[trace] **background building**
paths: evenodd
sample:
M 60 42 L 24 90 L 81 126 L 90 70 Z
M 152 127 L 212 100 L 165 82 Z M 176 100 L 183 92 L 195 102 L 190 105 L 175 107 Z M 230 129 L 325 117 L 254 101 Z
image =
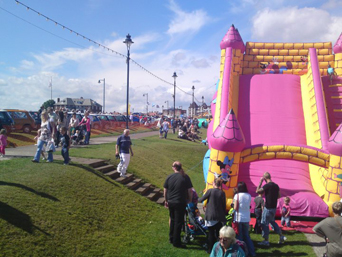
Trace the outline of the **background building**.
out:
M 56 107 L 65 108 L 71 110 L 78 110 L 82 112 L 89 110 L 92 112 L 97 113 L 101 112 L 103 106 L 99 104 L 95 101 L 91 99 L 85 99 L 82 97 L 79 98 L 65 98 L 63 99 L 57 98 L 57 101 L 54 106 L 56 109 Z

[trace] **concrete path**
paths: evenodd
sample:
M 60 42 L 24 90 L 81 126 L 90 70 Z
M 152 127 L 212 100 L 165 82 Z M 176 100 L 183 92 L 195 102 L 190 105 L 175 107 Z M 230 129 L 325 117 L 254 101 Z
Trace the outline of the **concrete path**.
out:
M 14 148 L 6 148 L 6 157 L 0 159 L 1 160 L 7 160 L 15 158 L 26 157 L 32 157 L 36 154 L 37 146 L 35 145 L 31 145 L 27 146 L 23 146 Z M 315 253 L 317 257 L 321 257 L 326 250 L 325 246 L 324 239 L 314 234 L 305 234 L 307 239 L 312 246 Z M 96 145 L 116 142 L 118 136 L 110 136 L 106 137 L 102 137 L 92 138 L 90 140 L 90 145 Z M 152 131 L 150 132 L 138 133 L 130 135 L 131 139 L 138 139 L 151 136 L 155 136 L 159 135 L 159 131 Z M 87 159 L 81 158 L 76 158 L 72 157 L 72 161 L 87 164 Z M 62 160 L 62 156 L 54 155 L 54 159 Z M 87 147 L 83 145 L 71 146 L 74 148 Z
M 6 160 L 14 158 L 23 157 L 31 157 L 33 158 L 35 154 L 37 149 L 37 145 L 30 145 L 26 146 L 22 146 L 14 148 L 6 148 L 6 155 L 4 158 L 0 158 L 0 160 Z M 101 137 L 91 138 L 90 141 L 90 145 L 96 145 L 116 142 L 118 136 L 110 136 L 106 137 Z M 159 131 L 149 131 L 151 132 L 147 132 L 132 134 L 130 134 L 131 139 L 138 139 L 151 136 L 155 136 L 159 135 Z M 74 148 L 87 147 L 84 145 L 75 145 L 71 147 Z

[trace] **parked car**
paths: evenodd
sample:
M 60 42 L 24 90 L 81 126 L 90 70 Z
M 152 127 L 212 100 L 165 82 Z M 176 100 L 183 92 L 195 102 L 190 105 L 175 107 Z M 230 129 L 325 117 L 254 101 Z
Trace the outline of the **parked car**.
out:
M 92 129 L 101 130 L 103 127 L 101 121 L 97 116 L 98 115 L 92 114 L 88 115 L 92 117 L 92 123 L 91 127 Z
M 107 115 L 97 115 L 98 119 L 100 120 L 102 125 L 102 129 L 106 129 L 107 130 L 111 128 L 114 128 L 114 122 L 110 120 L 109 119 Z
M 36 126 L 37 129 L 39 129 L 41 124 L 41 118 L 37 111 L 29 111 L 30 116 L 34 119 Z
M 116 120 L 118 125 L 116 126 L 119 127 L 123 127 L 123 129 L 126 125 L 126 116 L 122 115 L 116 115 L 114 116 Z
M 13 120 L 6 110 L 0 110 L 0 129 L 4 128 L 5 130 L 6 128 L 7 134 L 9 134 L 15 131 L 14 121 Z
M 37 126 L 34 119 L 31 116 L 28 111 L 15 109 L 5 109 L 14 121 L 14 124 L 16 131 L 22 130 L 25 133 L 29 133 L 33 130 L 37 129 Z
M 115 118 L 113 115 L 106 115 L 109 121 L 110 121 L 110 125 L 112 129 L 114 129 L 118 127 L 119 123 Z

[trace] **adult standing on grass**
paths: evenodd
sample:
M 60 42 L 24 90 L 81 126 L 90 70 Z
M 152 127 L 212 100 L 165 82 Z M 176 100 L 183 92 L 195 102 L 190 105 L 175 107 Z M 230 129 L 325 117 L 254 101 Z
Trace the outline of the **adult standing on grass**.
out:
M 265 194 L 266 203 L 262 213 L 261 223 L 262 225 L 262 235 L 265 240 L 257 244 L 269 247 L 269 224 L 273 225 L 274 230 L 279 236 L 280 238 L 278 243 L 280 244 L 284 242 L 287 238 L 283 236 L 281 230 L 275 221 L 275 217 L 277 205 L 278 198 L 280 198 L 280 193 L 279 186 L 271 180 L 271 176 L 269 172 L 265 172 L 263 176 L 260 180 L 260 182 L 256 190 L 256 193 L 261 194 Z M 267 183 L 262 187 L 261 186 L 263 182 Z
M 175 161 L 172 166 L 174 173 L 168 176 L 164 184 L 164 189 L 165 207 L 169 209 L 170 221 L 169 241 L 173 244 L 174 247 L 184 247 L 181 243 L 181 230 L 184 223 L 184 218 L 186 206 L 187 203 L 191 202 L 192 198 L 192 189 L 193 185 L 188 175 L 183 172 L 182 165 L 179 161 Z
M 130 161 L 130 156 L 133 156 L 132 146 L 131 148 L 132 143 L 130 138 L 129 135 L 130 131 L 129 129 L 125 129 L 122 135 L 118 137 L 116 147 L 116 155 L 120 155 L 120 162 L 117 168 L 117 169 L 121 176 L 125 177 L 126 176 L 126 172 Z
M 342 202 L 335 202 L 332 206 L 332 210 L 335 217 L 329 217 L 323 220 L 314 226 L 313 230 L 319 237 L 324 237 L 327 244 L 327 251 L 326 256 L 331 257 L 338 257 L 342 256 L 342 216 L 341 218 L 342 210 Z
M 38 137 L 37 149 L 36 153 L 32 162 L 34 162 L 38 163 L 40 159 L 41 152 L 43 148 L 47 143 L 53 139 L 55 132 L 55 127 L 50 123 L 48 113 L 44 110 L 41 115 L 41 126 L 39 138 Z M 53 160 L 53 156 L 52 151 L 48 151 L 48 157 L 47 162 L 52 162 Z
M 251 196 L 248 192 L 247 186 L 245 182 L 239 182 L 237 186 L 238 193 L 234 195 L 235 222 L 239 223 L 238 224 L 238 240 L 243 241 L 246 243 L 250 256 L 256 256 L 254 246 L 249 234 L 250 211 L 251 197 Z
M 86 133 L 84 143 L 86 145 L 90 144 L 89 143 L 90 137 L 91 125 L 91 121 L 89 117 L 89 113 L 90 112 L 86 111 L 84 116 L 79 124 L 79 126 L 85 125 L 86 129 Z
M 218 178 L 214 178 L 213 188 L 208 190 L 202 197 L 197 200 L 200 202 L 204 202 L 202 201 L 207 200 L 205 215 L 205 226 L 207 226 L 209 231 L 208 238 L 208 248 L 207 253 L 211 253 L 213 246 L 217 240 L 219 236 L 219 232 L 222 227 L 226 222 L 225 214 L 226 212 L 226 198 L 225 194 L 222 190 L 222 179 Z

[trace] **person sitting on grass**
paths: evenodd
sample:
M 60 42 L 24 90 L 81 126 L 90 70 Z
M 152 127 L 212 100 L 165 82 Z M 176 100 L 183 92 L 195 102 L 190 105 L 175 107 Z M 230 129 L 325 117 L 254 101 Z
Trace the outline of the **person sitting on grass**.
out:
M 219 234 L 219 242 L 216 242 L 213 247 L 211 252 L 210 257 L 223 257 L 221 256 L 228 257 L 246 257 L 245 253 L 242 249 L 237 243 L 236 245 L 236 236 L 235 232 L 233 228 L 228 226 L 224 226 L 220 229 Z
M 324 238 L 327 244 L 327 252 L 325 256 L 332 257 L 338 257 L 342 256 L 342 216 L 341 218 L 342 210 L 342 202 L 334 202 L 332 205 L 332 210 L 335 217 L 329 217 L 323 220 L 313 227 L 313 231 L 319 236 Z

